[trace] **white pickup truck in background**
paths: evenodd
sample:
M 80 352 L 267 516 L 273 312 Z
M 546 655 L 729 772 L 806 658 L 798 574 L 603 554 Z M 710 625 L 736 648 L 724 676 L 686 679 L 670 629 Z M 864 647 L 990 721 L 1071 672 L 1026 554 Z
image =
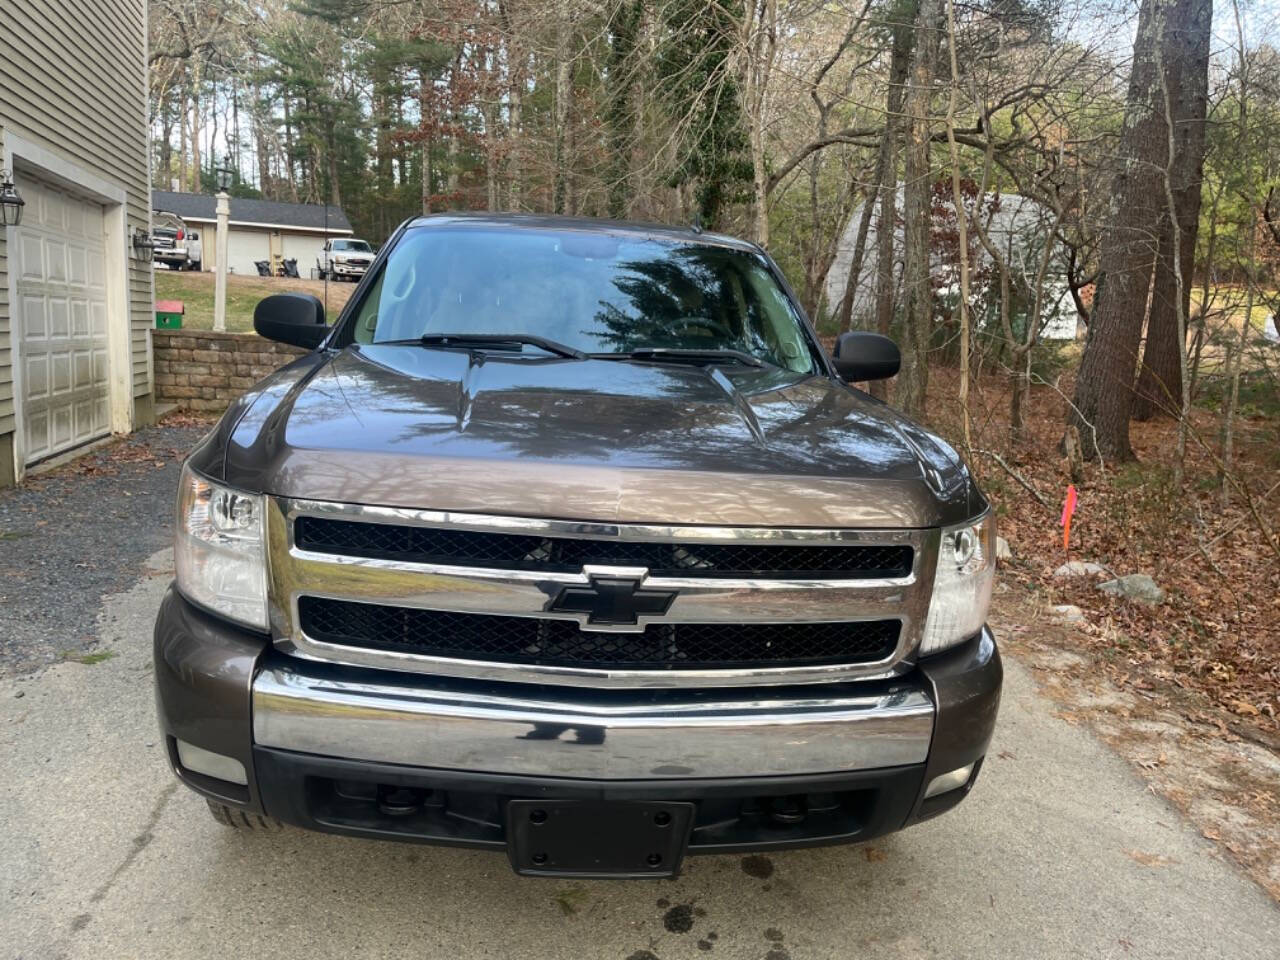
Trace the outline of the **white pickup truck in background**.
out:
M 368 242 L 360 239 L 335 239 L 326 241 L 321 257 L 317 259 L 318 279 L 348 279 L 356 283 L 362 278 L 372 264 L 376 254 Z
M 154 245 L 153 259 L 175 270 L 200 270 L 202 266 L 202 245 L 199 232 L 192 231 L 178 215 L 157 210 L 153 215 L 152 241 Z

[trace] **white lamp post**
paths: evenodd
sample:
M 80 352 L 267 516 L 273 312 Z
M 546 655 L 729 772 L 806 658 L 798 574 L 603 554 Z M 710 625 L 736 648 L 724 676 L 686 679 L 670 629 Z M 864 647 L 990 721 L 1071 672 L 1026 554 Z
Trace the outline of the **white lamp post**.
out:
M 213 330 L 224 333 L 226 327 L 226 294 L 227 276 L 229 204 L 230 197 L 227 191 L 232 182 L 233 171 L 228 168 L 220 167 L 216 171 L 218 189 L 216 209 L 215 294 Z

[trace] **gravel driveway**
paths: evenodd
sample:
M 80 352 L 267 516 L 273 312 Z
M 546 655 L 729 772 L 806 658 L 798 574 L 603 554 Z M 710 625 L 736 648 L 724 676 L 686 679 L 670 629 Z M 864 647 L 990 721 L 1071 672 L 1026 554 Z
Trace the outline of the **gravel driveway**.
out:
M 25 480 L 19 488 L 0 489 L 0 676 L 25 672 L 67 658 L 91 655 L 103 596 L 124 590 L 138 579 L 142 561 L 171 542 L 172 520 L 180 461 L 211 426 L 174 418 L 177 424 L 150 427 L 61 467 Z

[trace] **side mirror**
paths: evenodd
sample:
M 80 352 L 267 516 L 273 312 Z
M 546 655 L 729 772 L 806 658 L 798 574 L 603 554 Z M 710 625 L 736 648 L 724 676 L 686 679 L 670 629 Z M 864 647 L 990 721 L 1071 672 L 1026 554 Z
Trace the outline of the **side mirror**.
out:
M 841 334 L 837 339 L 833 354 L 834 367 L 841 378 L 848 382 L 858 382 L 888 379 L 898 373 L 901 365 L 901 355 L 899 349 L 894 341 L 882 335 L 863 331 L 854 331 Z
M 254 330 L 264 338 L 308 349 L 314 349 L 322 343 L 331 330 L 325 323 L 324 306 L 318 298 L 312 295 L 288 293 L 269 296 L 260 301 L 254 312 Z

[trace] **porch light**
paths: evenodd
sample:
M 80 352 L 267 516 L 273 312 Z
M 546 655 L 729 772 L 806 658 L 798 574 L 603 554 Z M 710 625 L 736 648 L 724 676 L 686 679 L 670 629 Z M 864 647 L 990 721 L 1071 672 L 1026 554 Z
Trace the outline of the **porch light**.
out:
M 153 259 L 154 242 L 149 234 L 140 228 L 135 228 L 131 241 L 137 259 L 149 261 Z
M 18 226 L 21 222 L 25 201 L 21 196 L 14 183 L 12 173 L 5 170 L 0 176 L 0 226 Z

